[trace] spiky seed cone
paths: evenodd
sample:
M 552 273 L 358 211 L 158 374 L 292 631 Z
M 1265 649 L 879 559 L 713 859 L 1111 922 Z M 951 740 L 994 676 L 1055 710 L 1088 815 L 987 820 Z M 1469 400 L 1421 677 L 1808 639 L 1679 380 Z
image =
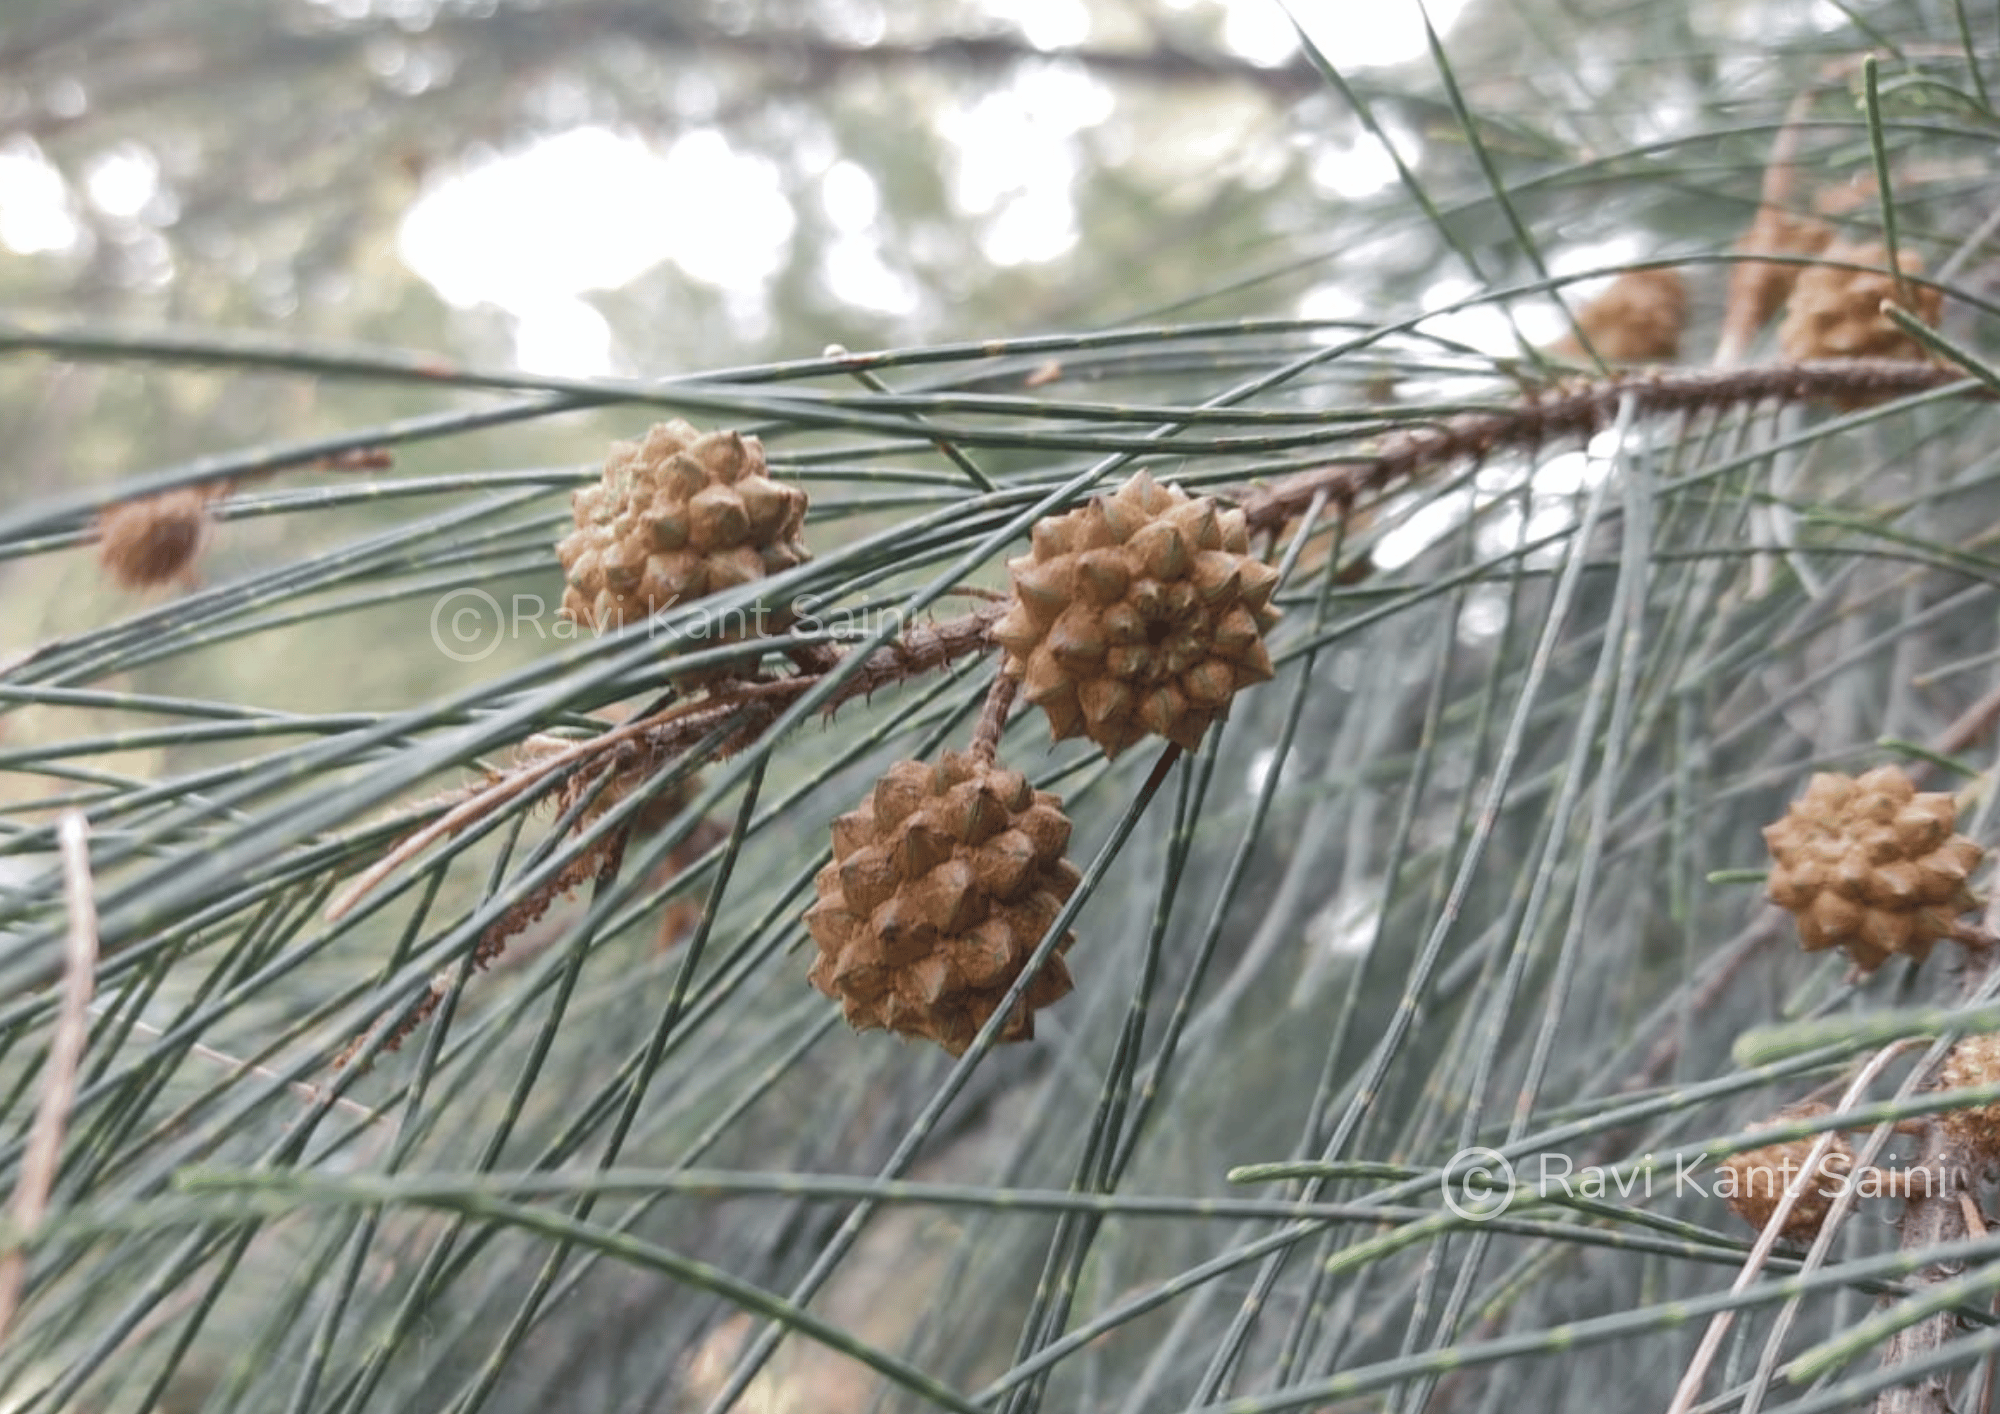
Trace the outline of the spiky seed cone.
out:
M 1802 1170 L 1820 1136 L 1814 1135 L 1735 1154 L 1723 1161 L 1715 1182 L 1716 1190 L 1735 1214 L 1756 1229 L 1763 1230 L 1786 1190 Z M 1853 1170 L 1854 1156 L 1845 1138 L 1835 1135 L 1830 1149 L 1802 1191 L 1779 1234 L 1802 1245 L 1815 1239 L 1841 1187 Z M 1831 1113 L 1829 1107 L 1816 1101 L 1787 1108 L 1765 1123 L 1751 1128 L 1764 1128 Z
M 890 768 L 859 808 L 833 822 L 834 860 L 816 876 L 817 899 L 804 918 L 820 952 L 808 975 L 815 988 L 841 1001 L 851 1025 L 927 1037 L 957 1056 L 994 1012 L 1080 880 L 1077 870 L 1063 857 L 1071 826 L 1056 795 L 1033 790 L 1024 776 L 968 754 L 948 752 L 936 766 L 906 759 Z M 1063 957 L 1074 937 L 1065 934 L 998 1033 L 1003 1042 L 1033 1038 L 1033 1013 L 1070 992 L 1073 982 Z
M 567 583 L 562 612 L 584 626 L 611 629 L 805 562 L 810 557 L 800 538 L 808 498 L 802 489 L 769 478 L 760 439 L 728 431 L 701 433 L 681 419 L 654 425 L 642 440 L 614 442 L 599 484 L 577 490 L 572 499 L 575 528 L 557 547 Z M 782 620 L 758 624 L 755 631 L 778 631 Z M 718 639 L 744 636 L 733 631 L 714 635 Z
M 1157 483 L 1142 471 L 1109 496 L 1034 526 L 1031 553 L 1008 562 L 1016 600 L 993 630 L 1028 701 L 1043 708 L 1055 739 L 1086 735 L 1112 757 L 1150 732 L 1192 750 L 1240 689 L 1273 676 L 1263 634 L 1279 617 L 1271 602 L 1278 572 L 1250 555 L 1244 513 Z
M 2000 1034 L 1985 1034 L 1968 1037 L 1957 1043 L 1941 1063 L 1936 1088 L 1950 1090 L 1992 1085 L 2000 1080 Z M 1983 1162 L 2000 1161 L 2000 1102 L 1943 1112 L 1937 1122 L 1951 1142 Z
M 1778 335 L 1781 352 L 1787 359 L 1876 358 L 1922 361 L 1927 351 L 1880 311 L 1884 300 L 1894 300 L 1923 323 L 1935 325 L 1941 312 L 1941 296 L 1937 288 L 1904 281 L 1902 289 L 1886 270 L 1854 270 L 1815 264 L 1803 270 L 1795 281 Z M 1835 241 L 1824 249 L 1822 258 L 1862 265 L 1887 266 L 1887 250 L 1882 244 Z M 1922 273 L 1923 261 L 1914 252 L 1901 252 L 1898 264 L 1905 275 Z M 1845 401 L 1850 408 L 1875 399 L 1871 395 L 1858 395 Z
M 1954 832 L 1956 803 L 1948 793 L 1919 793 L 1899 767 L 1883 765 L 1857 778 L 1819 772 L 1781 820 L 1762 831 L 1775 864 L 1767 879 L 1767 897 L 1794 915 L 1804 949 L 1844 948 L 1862 971 L 1871 971 L 1895 952 L 1923 961 L 1936 941 L 1951 934 L 1958 916 L 1975 905 L 1967 880 L 1984 855 L 1980 845 Z
M 1677 358 L 1688 305 L 1684 281 L 1678 269 L 1661 268 L 1627 271 L 1616 277 L 1607 289 L 1576 312 L 1577 322 L 1596 353 L 1606 359 L 1619 362 L 1663 361 Z M 1573 332 L 1558 342 L 1555 351 L 1575 356 L 1586 351 Z

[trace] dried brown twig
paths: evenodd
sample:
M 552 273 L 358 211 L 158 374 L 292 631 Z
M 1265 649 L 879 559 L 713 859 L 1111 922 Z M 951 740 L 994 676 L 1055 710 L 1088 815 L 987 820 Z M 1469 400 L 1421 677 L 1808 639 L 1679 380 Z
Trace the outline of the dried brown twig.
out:
M 627 746 L 636 746 L 661 766 L 724 725 L 734 728 L 716 751 L 721 758 L 751 745 L 785 709 L 819 681 L 820 673 L 802 673 L 773 681 L 723 682 L 691 701 L 617 726 L 602 735 L 561 745 L 465 791 L 447 811 L 409 835 L 338 894 L 325 908 L 328 919 L 343 917 L 399 867 L 439 840 L 451 838 L 560 771 L 585 767 Z M 943 666 L 957 658 L 991 648 L 990 628 L 1004 613 L 1005 605 L 996 603 L 942 624 L 917 625 L 873 654 L 824 707 L 827 713 L 854 699 Z
M 50 1040 L 38 1102 L 8 1212 L 18 1234 L 24 1239 L 41 1224 L 55 1180 L 76 1094 L 78 1071 L 89 1035 L 89 1017 L 99 946 L 95 894 L 89 857 L 89 825 L 82 811 L 67 811 L 58 824 L 59 854 L 69 926 L 66 936 L 62 999 Z M 17 1246 L 0 1258 L 0 1342 L 11 1324 L 26 1277 L 26 1250 Z

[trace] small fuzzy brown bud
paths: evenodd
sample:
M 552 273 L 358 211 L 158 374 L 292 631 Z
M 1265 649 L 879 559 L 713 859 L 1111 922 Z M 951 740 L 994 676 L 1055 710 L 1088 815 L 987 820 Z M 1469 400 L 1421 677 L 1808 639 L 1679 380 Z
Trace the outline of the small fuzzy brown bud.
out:
M 1731 266 L 1727 300 L 1728 320 L 1741 325 L 1746 339 L 1763 326 L 1785 305 L 1804 267 L 1798 264 L 1746 259 Z M 1743 256 L 1767 255 L 1801 257 L 1820 254 L 1834 238 L 1833 227 L 1816 217 L 1792 214 L 1771 206 L 1762 207 L 1737 248 Z
M 1843 947 L 1862 971 L 1872 971 L 1894 952 L 1922 961 L 1936 941 L 1953 933 L 1958 916 L 1975 905 L 1967 880 L 1984 855 L 1980 845 L 1953 832 L 1956 805 L 1946 793 L 1919 793 L 1900 768 L 1884 765 L 1855 778 L 1835 773 L 1818 773 L 1784 818 L 1762 831 L 1774 863 L 1767 880 L 1767 897 L 1795 916 L 1802 945 L 1808 950 Z
M 193 565 L 203 549 L 213 523 L 208 504 L 221 490 L 220 486 L 182 488 L 112 505 L 101 514 L 97 527 L 100 563 L 121 587 L 130 590 L 150 588 L 173 581 L 191 582 Z
M 1882 311 L 1884 301 L 1894 301 L 1926 325 L 1936 325 L 1941 311 L 1941 295 L 1935 287 L 1895 278 L 1885 269 L 1850 269 L 1818 264 L 1805 268 L 1794 285 L 1778 335 L 1780 349 L 1787 360 L 1874 358 L 1922 361 L 1927 351 Z M 1823 259 L 1859 265 L 1887 266 L 1887 249 L 1879 243 L 1852 244 L 1838 240 L 1825 248 Z M 1904 276 L 1922 273 L 1923 261 L 1913 252 L 1902 252 L 1899 265 Z M 1873 400 L 1869 395 L 1858 395 L 1845 403 L 1850 408 Z
M 997 1008 L 1080 879 L 1064 855 L 1070 827 L 1057 796 L 1032 790 L 1023 776 L 967 753 L 948 752 L 936 766 L 906 760 L 891 767 L 861 806 L 833 823 L 834 858 L 815 878 L 817 899 L 804 918 L 819 951 L 808 977 L 818 990 L 841 1001 L 851 1025 L 927 1037 L 954 1055 L 962 1053 Z M 1064 957 L 1074 937 L 1066 933 L 1003 1024 L 998 1040 L 1032 1039 L 1034 1012 L 1068 994 L 1073 985 Z

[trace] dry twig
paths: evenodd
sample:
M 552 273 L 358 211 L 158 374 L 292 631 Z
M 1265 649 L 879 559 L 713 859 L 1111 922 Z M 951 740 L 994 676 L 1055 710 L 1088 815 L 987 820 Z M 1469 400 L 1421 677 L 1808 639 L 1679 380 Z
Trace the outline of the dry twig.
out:
M 97 919 L 88 852 L 88 818 L 79 810 L 69 810 L 58 821 L 57 838 L 69 922 L 61 1000 L 52 1030 L 35 1118 L 29 1134 L 9 1212 L 18 1242 L 26 1242 L 43 1218 L 58 1169 L 62 1145 L 75 1096 L 77 1072 L 87 1041 L 98 949 Z M 0 1259 L 0 1339 L 4 1338 L 18 1303 L 25 1277 L 26 1247 L 16 1247 Z

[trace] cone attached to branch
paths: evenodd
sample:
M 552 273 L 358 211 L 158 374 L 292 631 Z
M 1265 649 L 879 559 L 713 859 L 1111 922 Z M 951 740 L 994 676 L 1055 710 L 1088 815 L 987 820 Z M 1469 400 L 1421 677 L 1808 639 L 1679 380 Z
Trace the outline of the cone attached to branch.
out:
M 1687 293 L 1680 271 L 1672 268 L 1651 268 L 1623 272 L 1602 293 L 1578 309 L 1575 321 L 1597 355 L 1615 362 L 1671 361 L 1678 357 L 1681 335 L 1687 316 Z M 1556 352 L 1578 357 L 1585 353 L 1584 345 L 1573 331 L 1554 346 Z
M 1715 1182 L 1715 1190 L 1739 1217 L 1758 1230 L 1765 1228 L 1788 1187 L 1796 1180 L 1821 1136 L 1813 1135 L 1738 1153 L 1722 1161 Z M 1834 1135 L 1831 1148 L 1811 1173 L 1779 1234 L 1802 1245 L 1816 1238 L 1839 1192 L 1854 1167 L 1854 1155 L 1844 1136 Z M 1832 1113 L 1824 1103 L 1810 1102 L 1788 1108 L 1757 1128 L 1766 1128 Z
M 1872 971 L 1894 952 L 1922 961 L 1938 939 L 1952 935 L 1958 917 L 1976 903 L 1966 882 L 1984 854 L 1979 844 L 1954 832 L 1956 807 L 1949 793 L 1919 793 L 1899 767 L 1883 766 L 1858 777 L 1819 772 L 1782 819 L 1762 831 L 1775 864 L 1766 882 L 1769 899 L 1795 916 L 1801 941 L 1806 950 L 1843 947 L 1862 971 Z
M 954 1055 L 962 1053 L 997 1008 L 1079 882 L 1078 871 L 1063 857 L 1071 826 L 1056 795 L 1033 790 L 1025 777 L 968 753 L 947 752 L 936 766 L 908 759 L 891 767 L 860 807 L 833 822 L 834 859 L 816 877 L 817 900 L 804 917 L 820 952 L 808 975 L 815 988 L 841 1001 L 852 1026 L 928 1037 Z M 1069 993 L 1073 982 L 1063 957 L 1074 938 L 1066 933 L 997 1033 L 1002 1042 L 1032 1038 L 1034 1012 Z
M 2000 1033 L 1971 1036 L 1959 1041 L 1946 1056 L 1938 1071 L 1937 1089 L 1948 1090 L 1990 1086 L 2000 1081 Z M 2000 1100 L 1973 1107 L 1942 1112 L 1936 1121 L 1950 1141 L 1973 1158 L 1988 1163 L 2000 1160 Z
M 1878 358 L 1920 361 L 1927 357 L 1925 349 L 1881 311 L 1884 301 L 1895 301 L 1924 324 L 1935 325 L 1941 312 L 1941 295 L 1935 287 L 1898 280 L 1885 269 L 1849 269 L 1817 264 L 1804 269 L 1796 279 L 1778 335 L 1781 350 L 1786 359 Z M 1858 265 L 1887 266 L 1888 252 L 1882 244 L 1835 241 L 1823 250 L 1822 259 Z M 1913 252 L 1901 252 L 1899 265 L 1905 275 L 1922 273 L 1923 261 Z
M 769 478 L 760 440 L 731 431 L 703 433 L 677 419 L 653 426 L 643 440 L 614 442 L 600 483 L 573 493 L 574 531 L 557 546 L 567 581 L 562 612 L 582 625 L 608 630 L 798 565 L 810 557 L 800 538 L 808 499 L 802 489 Z M 778 631 L 784 623 L 773 621 L 747 633 L 732 631 L 713 635 L 719 640 Z
M 1273 669 L 1263 636 L 1279 616 L 1271 603 L 1278 572 L 1250 555 L 1244 513 L 1157 483 L 1142 471 L 1109 496 L 1034 526 L 1031 553 L 1008 562 L 1016 601 L 993 631 L 1027 700 L 1045 710 L 1054 740 L 1085 735 L 1113 756 L 1150 733 L 1192 750 L 1240 689 L 1271 678 Z

